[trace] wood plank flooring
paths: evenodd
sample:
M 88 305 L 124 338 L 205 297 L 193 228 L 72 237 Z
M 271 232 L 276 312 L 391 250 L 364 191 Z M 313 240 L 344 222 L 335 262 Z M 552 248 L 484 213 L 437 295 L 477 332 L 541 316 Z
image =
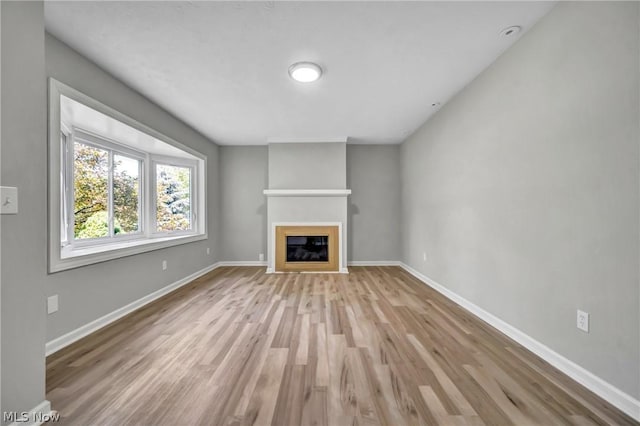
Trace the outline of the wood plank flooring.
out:
M 507 425 L 604 424 L 629 425 L 637 423 L 526 350 L 397 267 L 350 267 L 350 274 L 264 274 L 264 268 L 248 267 L 222 267 L 47 358 L 47 397 L 62 416 L 62 424 L 87 425 L 399 425 Z

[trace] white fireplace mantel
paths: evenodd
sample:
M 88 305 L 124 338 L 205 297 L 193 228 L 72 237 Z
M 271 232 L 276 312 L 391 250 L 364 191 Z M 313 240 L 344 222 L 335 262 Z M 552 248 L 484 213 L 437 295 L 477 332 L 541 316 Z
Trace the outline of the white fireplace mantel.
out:
M 263 194 L 268 197 L 293 197 L 297 196 L 304 197 L 348 197 L 351 193 L 351 189 L 264 189 Z

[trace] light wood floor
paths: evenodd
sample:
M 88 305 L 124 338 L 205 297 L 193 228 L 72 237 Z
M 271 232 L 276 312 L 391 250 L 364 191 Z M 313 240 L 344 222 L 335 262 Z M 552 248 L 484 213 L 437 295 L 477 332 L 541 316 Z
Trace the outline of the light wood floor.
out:
M 223 267 L 47 358 L 47 396 L 66 424 L 231 425 L 375 425 L 434 424 L 455 425 L 638 424 L 628 417 L 467 312 L 397 267 L 352 267 L 349 274 L 264 274 L 264 268 Z

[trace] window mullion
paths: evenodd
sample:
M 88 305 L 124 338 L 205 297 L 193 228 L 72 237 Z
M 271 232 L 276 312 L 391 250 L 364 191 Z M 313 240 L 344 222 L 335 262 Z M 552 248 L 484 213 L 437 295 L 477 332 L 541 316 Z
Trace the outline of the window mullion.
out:
M 146 155 L 146 186 L 147 190 L 145 196 L 146 203 L 145 204 L 146 232 L 146 237 L 151 237 L 157 227 L 155 213 L 155 203 L 157 183 L 155 177 L 155 166 L 149 154 Z
M 108 192 L 107 196 L 108 212 L 108 217 L 109 237 L 114 237 L 114 211 L 113 204 L 114 206 L 113 193 L 113 173 L 114 169 L 113 162 L 113 157 L 114 155 L 112 150 L 109 150 L 108 171 Z
M 76 196 L 75 191 L 75 134 L 72 132 L 67 144 L 69 177 L 68 187 L 69 217 L 69 222 L 68 226 L 69 230 L 68 238 L 69 244 L 73 245 L 75 241 L 75 222 L 76 218 L 75 211 L 75 200 Z
M 139 187 L 138 196 L 138 213 L 139 229 L 138 231 L 144 235 L 147 235 L 147 223 L 145 211 L 146 207 L 146 201 L 145 199 L 147 191 L 146 166 L 146 159 L 141 159 L 138 164 Z
M 73 141 L 71 134 L 67 134 L 65 150 L 66 165 L 65 170 L 65 194 L 67 205 L 66 217 L 67 237 L 67 243 L 72 245 L 75 232 L 74 189 L 74 158 Z
M 191 231 L 197 231 L 196 204 L 197 201 L 195 196 L 195 192 L 194 188 L 196 184 L 195 177 L 195 167 L 190 167 L 189 176 L 190 174 L 189 189 L 189 195 L 190 205 L 189 209 L 190 217 Z
M 67 194 L 67 180 L 68 160 L 67 152 L 68 136 L 62 130 L 60 134 L 61 136 L 60 141 L 61 145 L 60 156 L 60 165 L 61 169 L 59 175 L 61 180 L 60 184 L 61 190 L 61 200 L 60 211 L 61 219 L 60 223 L 61 229 L 60 235 L 63 240 L 61 245 L 63 246 L 69 243 L 68 234 L 69 236 L 68 230 L 69 226 L 68 217 L 69 217 L 68 212 L 69 207 L 67 203 L 68 199 Z

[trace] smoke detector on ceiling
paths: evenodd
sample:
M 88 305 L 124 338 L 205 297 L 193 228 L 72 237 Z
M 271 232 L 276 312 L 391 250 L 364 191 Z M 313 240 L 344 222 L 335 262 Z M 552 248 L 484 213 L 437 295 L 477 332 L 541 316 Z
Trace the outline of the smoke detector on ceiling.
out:
M 521 31 L 521 27 L 519 26 L 511 26 L 504 29 L 499 34 L 503 37 L 511 37 L 516 35 Z

